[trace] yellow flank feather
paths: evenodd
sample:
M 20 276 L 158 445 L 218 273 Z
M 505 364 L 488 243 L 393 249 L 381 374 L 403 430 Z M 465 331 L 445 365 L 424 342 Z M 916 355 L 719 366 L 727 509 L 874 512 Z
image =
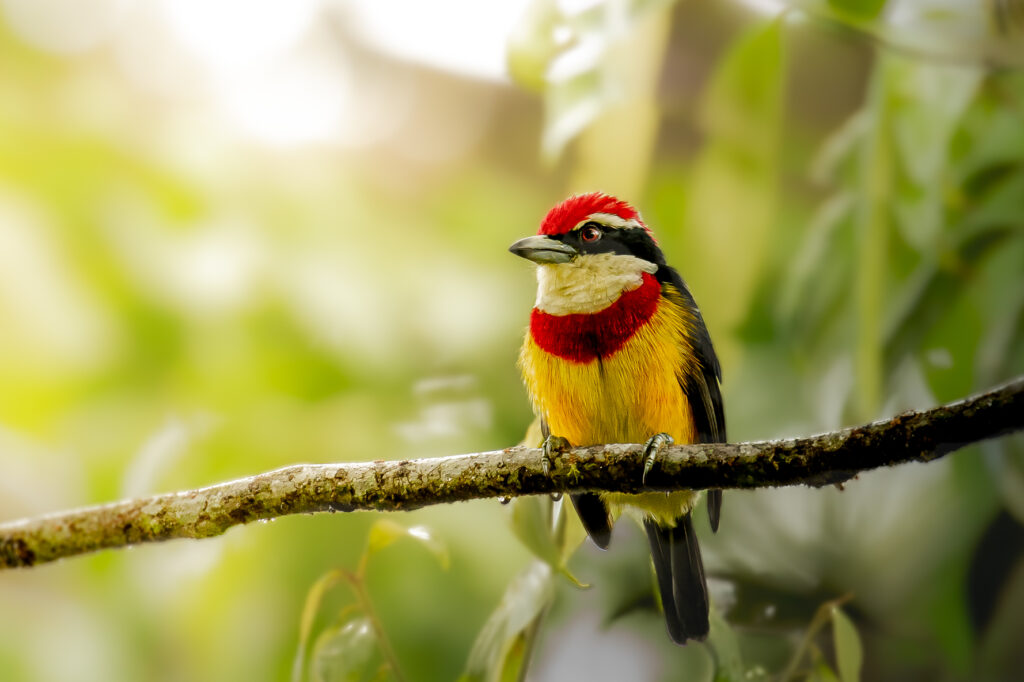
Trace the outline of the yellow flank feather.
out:
M 687 373 L 700 371 L 689 338 L 693 321 L 688 310 L 680 305 L 675 291 L 667 284 L 655 314 L 612 356 L 586 363 L 574 363 L 541 350 L 528 332 L 520 354 L 519 364 L 536 413 L 546 420 L 551 434 L 566 438 L 574 447 L 608 443 L 643 443 L 655 433 L 668 433 L 679 444 L 695 442 L 696 434 L 691 408 L 681 386 Z M 684 491 L 675 493 L 646 493 L 641 495 L 603 494 L 603 498 L 616 515 L 622 508 L 639 510 L 666 526 L 673 526 L 677 517 L 691 509 L 698 493 Z

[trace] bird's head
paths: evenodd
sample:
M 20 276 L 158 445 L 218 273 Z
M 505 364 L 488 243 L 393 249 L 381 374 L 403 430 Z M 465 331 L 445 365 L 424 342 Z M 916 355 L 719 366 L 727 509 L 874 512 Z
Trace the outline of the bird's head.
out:
M 637 210 L 628 203 L 606 194 L 596 192 L 572 196 L 551 209 L 542 221 L 537 235 L 524 238 L 511 245 L 510 252 L 537 263 L 539 284 L 536 308 L 554 314 L 589 313 L 599 311 L 614 302 L 622 292 L 637 288 L 642 284 L 644 273 L 653 274 L 666 262 L 651 232 L 642 220 Z

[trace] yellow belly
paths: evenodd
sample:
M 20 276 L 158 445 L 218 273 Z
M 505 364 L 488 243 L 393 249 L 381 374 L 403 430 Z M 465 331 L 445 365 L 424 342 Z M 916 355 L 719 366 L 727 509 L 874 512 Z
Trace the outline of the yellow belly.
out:
M 680 378 L 688 368 L 696 368 L 686 333 L 688 321 L 683 310 L 663 301 L 651 319 L 612 356 L 586 363 L 575 363 L 548 353 L 537 346 L 528 332 L 520 357 L 520 366 L 537 415 L 545 419 L 552 434 L 566 438 L 574 447 L 605 443 L 642 443 L 656 433 L 669 433 L 677 443 L 695 442 L 695 428 L 690 406 L 681 387 Z M 691 508 L 698 494 L 686 491 L 675 493 L 648 493 L 640 495 L 608 494 L 601 495 L 616 514 L 622 507 L 638 509 L 665 525 L 674 525 L 674 519 Z

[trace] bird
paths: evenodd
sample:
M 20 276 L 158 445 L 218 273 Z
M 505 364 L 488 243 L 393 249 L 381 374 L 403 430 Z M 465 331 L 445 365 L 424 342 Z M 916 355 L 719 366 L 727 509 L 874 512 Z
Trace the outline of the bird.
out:
M 655 465 L 661 449 L 673 443 L 725 442 L 726 436 L 720 365 L 699 308 L 679 273 L 667 263 L 654 235 L 633 205 L 601 191 L 573 195 L 548 210 L 536 235 L 517 240 L 509 251 L 536 264 L 537 292 L 518 362 L 535 415 L 540 421 L 545 471 L 565 449 L 608 443 L 644 443 L 644 478 Z M 700 491 L 652 492 L 634 494 L 584 492 L 569 495 L 588 536 L 602 550 L 609 546 L 614 521 L 622 512 L 637 519 L 646 531 L 669 637 L 677 644 L 706 639 L 710 628 L 708 590 L 692 514 Z M 717 533 L 722 505 L 722 490 L 706 491 L 711 530 Z

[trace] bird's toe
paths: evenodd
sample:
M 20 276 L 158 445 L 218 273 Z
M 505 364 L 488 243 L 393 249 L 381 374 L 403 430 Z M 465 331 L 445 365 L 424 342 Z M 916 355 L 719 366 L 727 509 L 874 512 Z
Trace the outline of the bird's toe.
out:
M 642 482 L 646 485 L 646 477 L 653 467 L 663 448 L 674 444 L 674 440 L 668 433 L 659 433 L 652 436 L 646 443 L 644 449 L 644 466 L 642 478 Z

